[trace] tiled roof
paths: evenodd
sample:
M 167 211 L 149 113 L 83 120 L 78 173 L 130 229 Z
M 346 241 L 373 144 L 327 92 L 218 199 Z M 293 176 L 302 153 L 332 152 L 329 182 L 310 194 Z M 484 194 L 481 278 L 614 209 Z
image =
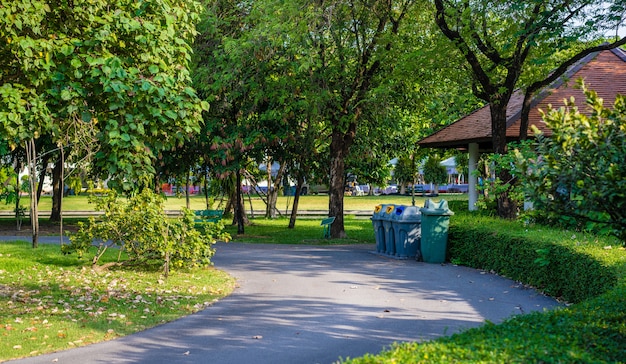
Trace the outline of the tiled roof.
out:
M 575 87 L 577 79 L 582 78 L 588 89 L 596 91 L 600 97 L 604 99 L 604 105 L 609 106 L 613 105 L 617 94 L 626 95 L 626 53 L 620 49 L 614 49 L 591 54 L 576 64 L 557 81 L 540 92 L 535 98 L 529 116 L 529 125 L 535 125 L 547 135 L 552 133 L 543 123 L 539 110 L 547 111 L 549 105 L 555 108 L 563 106 L 565 100 L 574 97 L 581 112 L 586 109 L 583 91 Z M 419 146 L 428 147 L 451 148 L 465 148 L 470 142 L 480 143 L 481 149 L 491 149 L 491 135 L 490 108 L 488 104 L 418 142 Z M 507 108 L 507 139 L 514 140 L 519 138 L 520 116 L 524 96 L 522 90 L 517 90 L 512 96 Z

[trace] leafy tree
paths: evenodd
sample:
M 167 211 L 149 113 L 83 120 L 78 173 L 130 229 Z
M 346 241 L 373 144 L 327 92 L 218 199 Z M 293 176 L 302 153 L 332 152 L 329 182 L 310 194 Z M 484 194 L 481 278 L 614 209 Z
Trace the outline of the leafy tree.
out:
M 388 1 L 359 0 L 350 2 L 340 1 L 321 1 L 317 2 L 295 1 L 286 3 L 269 1 L 264 2 L 265 22 L 268 31 L 284 34 L 283 43 L 293 49 L 300 66 L 294 76 L 306 81 L 301 92 L 307 101 L 309 110 L 314 110 L 322 124 L 319 140 L 327 139 L 329 158 L 326 168 L 329 184 L 329 214 L 336 218 L 331 227 L 331 237 L 336 238 L 345 237 L 343 218 L 343 199 L 345 179 L 347 172 L 346 159 L 350 154 L 360 127 L 368 120 L 374 123 L 376 112 L 385 110 L 383 98 L 376 98 L 378 87 L 387 87 L 384 81 L 399 61 L 396 57 L 401 48 L 394 47 L 401 44 L 401 34 L 419 30 L 417 23 L 426 16 L 418 8 L 419 3 L 412 0 Z
M 585 90 L 587 110 L 577 110 L 573 100 L 566 101 L 566 108 L 548 110 L 543 116 L 547 125 L 553 132 L 551 137 L 540 135 L 537 139 L 535 152 L 529 157 L 520 151 L 516 152 L 519 169 L 524 173 L 520 173 L 525 191 L 537 210 L 551 218 L 566 222 L 567 224 L 595 230 L 601 229 L 610 232 L 626 243 L 626 165 L 623 161 L 626 157 L 626 96 L 618 95 L 613 108 L 606 107 L 594 91 Z
M 423 167 L 423 171 L 425 182 L 434 184 L 434 189 L 432 193 L 436 195 L 438 190 L 438 186 L 447 182 L 448 175 L 445 166 L 441 165 L 441 160 L 437 154 L 431 154 L 428 158 Z
M 149 183 L 154 172 L 153 164 L 158 152 L 181 144 L 192 134 L 197 132 L 203 106 L 188 85 L 190 79 L 187 66 L 199 8 L 196 2 L 185 0 L 173 3 L 167 0 L 140 2 L 128 0 L 80 0 L 61 2 L 7 0 L 0 6 L 0 134 L 13 147 L 25 145 L 31 172 L 33 191 L 36 156 L 35 139 L 49 134 L 54 142 L 62 147 L 76 122 L 87 123 L 96 128 L 100 149 L 95 155 L 95 164 L 101 175 L 110 177 L 110 184 L 128 191 Z M 35 198 L 33 208 L 33 222 L 37 221 Z M 33 225 L 33 244 L 36 248 L 36 229 Z
M 521 87 L 525 89 L 525 99 L 522 112 L 522 132 L 527 130 L 527 118 L 533 94 L 559 77 L 573 64 L 592 52 L 613 48 L 626 43 L 626 37 L 609 44 L 580 46 L 582 41 L 591 39 L 611 27 L 617 28 L 622 21 L 623 5 L 606 6 L 606 2 L 586 0 L 549 2 L 540 0 L 518 2 L 481 0 L 473 1 L 434 0 L 436 11 L 436 22 L 442 32 L 458 50 L 458 56 L 466 60 L 472 76 L 472 89 L 475 95 L 490 104 L 492 138 L 494 153 L 506 154 L 506 133 L 507 107 L 515 89 Z M 514 218 L 518 209 L 508 196 L 505 189 L 498 197 L 498 211 L 500 216 Z M 503 168 L 499 178 L 504 181 L 510 180 L 510 172 Z M 565 60 L 558 50 L 574 50 Z
M 3 84 L 2 88 L 3 136 L 15 143 L 47 133 L 59 136 L 67 127 L 66 121 L 78 119 L 98 126 L 101 149 L 96 155 L 96 164 L 102 172 L 113 177 L 120 186 L 130 189 L 134 186 L 133 181 L 144 180 L 154 172 L 152 165 L 157 152 L 182 143 L 189 134 L 197 131 L 201 108 L 195 93 L 187 84 L 189 80 L 187 65 L 190 55 L 189 45 L 195 34 L 194 22 L 197 18 L 198 5 L 191 1 L 178 2 L 174 5 L 168 1 L 138 2 L 128 0 L 59 2 L 52 4 L 42 1 L 5 1 L 0 8 L 2 22 L 0 67 Z

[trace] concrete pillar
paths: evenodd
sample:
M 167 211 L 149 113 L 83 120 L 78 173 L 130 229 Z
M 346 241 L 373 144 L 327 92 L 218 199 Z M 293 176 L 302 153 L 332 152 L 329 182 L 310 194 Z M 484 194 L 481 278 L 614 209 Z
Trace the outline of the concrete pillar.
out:
M 469 210 L 473 211 L 477 210 L 476 203 L 478 199 L 478 178 L 474 172 L 477 168 L 477 165 L 479 157 L 479 147 L 477 143 L 469 143 L 469 167 L 468 184 Z

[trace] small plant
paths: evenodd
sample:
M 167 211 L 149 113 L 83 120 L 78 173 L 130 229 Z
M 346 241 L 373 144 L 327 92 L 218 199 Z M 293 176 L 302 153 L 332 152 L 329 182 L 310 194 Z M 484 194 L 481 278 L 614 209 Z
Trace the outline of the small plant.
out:
M 165 274 L 172 268 L 186 268 L 210 265 L 214 250 L 212 246 L 217 239 L 229 241 L 230 236 L 224 232 L 222 223 L 207 224 L 200 229 L 195 229 L 194 216 L 192 210 L 184 209 L 181 217 L 174 219 L 168 219 L 164 211 L 162 197 L 147 189 L 131 198 L 125 203 L 119 201 L 114 192 L 100 198 L 92 197 L 97 209 L 105 213 L 100 219 L 90 218 L 87 224 L 79 224 L 79 230 L 70 236 L 70 244 L 62 247 L 64 253 L 76 252 L 81 257 L 89 251 L 96 244 L 96 252 L 92 260 L 92 265 L 97 265 L 100 258 L 109 247 L 116 247 L 125 252 L 128 260 L 124 263 L 153 267 L 162 266 Z

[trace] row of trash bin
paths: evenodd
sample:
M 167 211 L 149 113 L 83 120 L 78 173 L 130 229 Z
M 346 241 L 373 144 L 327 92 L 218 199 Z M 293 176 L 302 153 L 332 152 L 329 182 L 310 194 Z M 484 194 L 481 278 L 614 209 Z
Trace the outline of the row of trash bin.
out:
M 423 207 L 386 204 L 377 205 L 371 218 L 375 233 L 377 253 L 386 255 L 401 259 L 413 258 L 430 263 L 445 263 L 447 245 L 449 221 L 450 217 L 453 213 L 448 207 L 447 201 L 442 199 L 438 203 L 428 199 Z

